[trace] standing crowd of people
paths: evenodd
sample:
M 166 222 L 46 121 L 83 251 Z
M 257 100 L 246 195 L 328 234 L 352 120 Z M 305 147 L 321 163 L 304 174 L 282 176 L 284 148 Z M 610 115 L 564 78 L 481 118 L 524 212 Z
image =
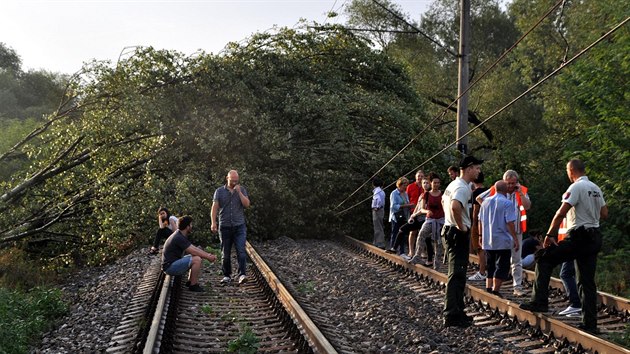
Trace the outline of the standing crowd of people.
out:
M 410 182 L 404 177 L 398 178 L 395 190 L 391 192 L 388 219 L 391 224 L 390 241 L 386 247 L 383 219 L 386 203 L 382 180 L 375 178 L 372 203 L 374 231 L 374 245 L 415 264 L 437 267 L 440 260 L 448 266 L 448 280 L 446 286 L 444 314 L 444 326 L 466 327 L 472 325 L 472 318 L 465 314 L 464 293 L 466 281 L 485 281 L 486 291 L 502 298 L 501 285 L 511 280 L 513 296 L 526 297 L 523 287 L 523 268 L 535 270 L 536 276 L 530 301 L 520 304 L 521 309 L 537 312 L 548 311 L 549 280 L 554 267 L 561 265 L 560 274 L 570 305 L 558 314 L 566 316 L 582 316 L 581 330 L 597 334 L 597 324 L 595 271 L 597 256 L 602 244 L 599 222 L 609 215 L 601 189 L 586 177 L 585 166 L 581 160 L 573 159 L 567 163 L 566 172 L 571 184 L 566 192 L 543 240 L 541 232 L 532 231 L 529 238 L 523 239 L 527 231 L 527 216 L 532 204 L 527 188 L 519 183 L 519 174 L 513 170 L 504 171 L 503 178 L 488 188 L 484 187 L 484 178 L 481 168 L 483 161 L 467 155 L 458 166 L 450 166 L 447 171 L 451 180 L 443 193 L 440 188 L 442 180 L 434 171 L 425 176 L 422 170 L 417 171 L 415 181 Z M 469 252 L 479 255 L 479 271 L 467 278 Z M 442 248 L 444 256 L 439 258 Z

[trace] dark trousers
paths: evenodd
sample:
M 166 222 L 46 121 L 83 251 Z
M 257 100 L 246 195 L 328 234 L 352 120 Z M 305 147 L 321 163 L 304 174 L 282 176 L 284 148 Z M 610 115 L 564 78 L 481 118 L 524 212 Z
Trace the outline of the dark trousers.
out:
M 413 219 L 415 220 L 411 223 L 405 223 L 399 228 L 393 243 L 393 247 L 392 248 L 401 250 L 401 254 L 404 253 L 406 242 L 409 236 L 408 236 L 410 231 L 419 230 L 424 222 L 424 220 Z
M 167 239 L 173 232 L 170 228 L 164 227 L 166 228 L 159 228 L 156 233 L 153 244 L 153 247 L 157 249 L 159 248 L 159 245 L 162 239 Z
M 582 227 L 570 231 L 567 237 L 556 246 L 551 246 L 537 252 L 536 273 L 536 280 L 534 284 L 532 295 L 532 301 L 542 305 L 548 305 L 549 283 L 552 271 L 556 266 L 565 262 L 575 260 L 577 267 L 576 271 L 578 290 L 582 302 L 583 324 L 590 329 L 595 329 L 597 325 L 597 291 L 595 281 L 595 276 L 597 255 L 602 245 L 602 237 L 598 228 L 586 229 Z
M 469 232 L 462 232 L 453 226 L 445 226 L 443 230 L 443 235 L 446 247 L 448 266 L 448 275 L 446 287 L 444 314 L 445 319 L 457 319 L 462 318 L 465 314 L 464 310 L 465 306 L 464 301 L 464 296 L 466 280 L 466 274 L 468 263 L 469 243 L 470 245 Z

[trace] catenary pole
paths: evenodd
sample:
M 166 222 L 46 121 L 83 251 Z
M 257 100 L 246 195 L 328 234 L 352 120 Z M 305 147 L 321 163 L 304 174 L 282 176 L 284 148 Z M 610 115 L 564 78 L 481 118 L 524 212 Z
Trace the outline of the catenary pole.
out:
M 457 132 L 456 136 L 458 141 L 457 148 L 464 156 L 468 154 L 468 140 L 465 136 L 468 130 L 468 94 L 467 90 L 469 82 L 470 41 L 470 0 L 460 0 L 460 30 L 459 61 L 458 94 L 459 99 L 457 105 Z M 460 140 L 461 136 L 464 138 Z

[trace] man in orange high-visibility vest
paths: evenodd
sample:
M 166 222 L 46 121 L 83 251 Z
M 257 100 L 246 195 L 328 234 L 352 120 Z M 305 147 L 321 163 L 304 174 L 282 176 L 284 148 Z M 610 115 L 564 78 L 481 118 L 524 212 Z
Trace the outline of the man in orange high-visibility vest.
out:
M 527 192 L 527 187 L 523 186 L 518 183 L 519 177 L 518 173 L 513 170 L 507 170 L 503 176 L 503 181 L 507 183 L 508 187 L 507 199 L 513 202 L 518 219 L 515 225 L 518 242 L 519 245 L 522 244 L 523 234 L 527 229 L 527 211 L 531 206 L 531 202 Z M 515 296 L 525 296 L 522 286 L 523 271 L 522 262 L 521 251 L 512 249 L 511 262 L 511 269 L 513 280 L 513 292 Z M 487 198 L 497 193 L 493 187 L 487 191 L 478 196 L 477 201 L 481 204 Z

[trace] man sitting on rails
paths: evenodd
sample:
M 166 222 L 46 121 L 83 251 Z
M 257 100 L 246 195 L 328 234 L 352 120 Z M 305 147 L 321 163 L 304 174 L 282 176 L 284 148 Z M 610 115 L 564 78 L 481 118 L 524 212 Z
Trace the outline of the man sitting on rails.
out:
M 201 258 L 206 259 L 211 262 L 216 261 L 216 256 L 208 253 L 190 243 L 188 237 L 192 232 L 192 217 L 187 215 L 178 219 L 178 230 L 169 236 L 165 243 L 162 258 L 162 268 L 165 273 L 172 276 L 178 276 L 183 275 L 190 270 L 189 278 L 186 284 L 191 291 L 196 292 L 203 292 L 204 290 L 198 283 L 199 275 L 201 267 Z M 183 256 L 184 253 L 189 255 Z

